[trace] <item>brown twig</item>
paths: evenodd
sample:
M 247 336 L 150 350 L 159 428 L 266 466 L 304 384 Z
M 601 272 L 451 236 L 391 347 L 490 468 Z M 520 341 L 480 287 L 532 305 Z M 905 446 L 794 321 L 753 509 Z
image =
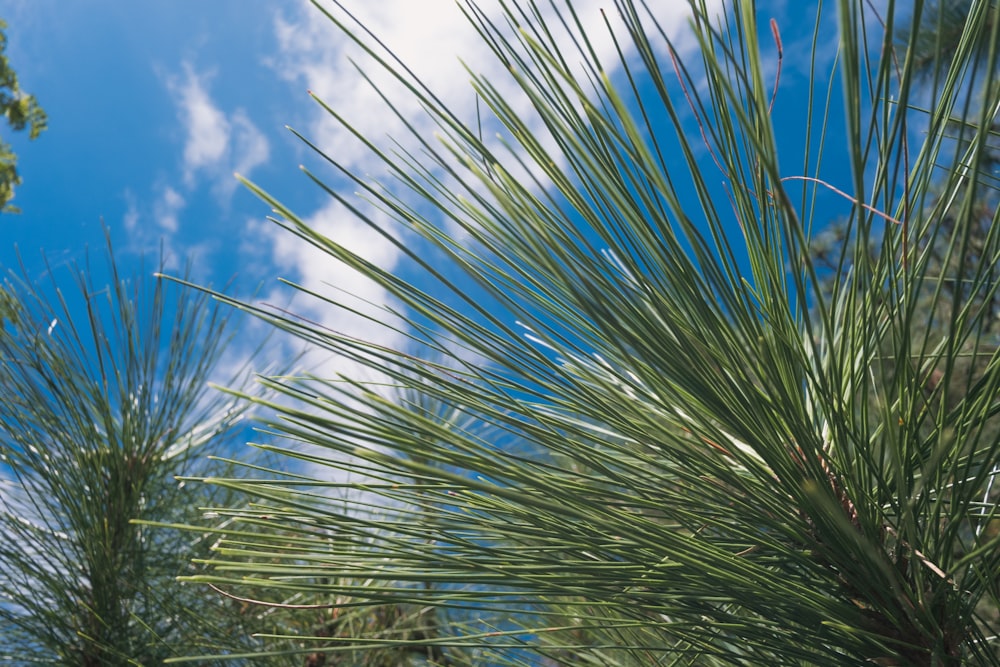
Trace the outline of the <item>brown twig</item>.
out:
M 768 109 L 768 115 L 771 114 L 778 90 L 782 70 L 783 52 L 783 48 L 777 21 L 773 17 L 770 21 L 770 26 L 777 50 L 777 67 L 772 94 Z
M 869 212 L 897 225 L 902 225 L 903 222 L 867 204 L 861 202 L 856 198 L 845 192 L 820 179 L 807 176 L 789 176 L 781 178 L 782 183 L 789 180 L 800 180 L 810 182 L 821 185 L 850 201 Z

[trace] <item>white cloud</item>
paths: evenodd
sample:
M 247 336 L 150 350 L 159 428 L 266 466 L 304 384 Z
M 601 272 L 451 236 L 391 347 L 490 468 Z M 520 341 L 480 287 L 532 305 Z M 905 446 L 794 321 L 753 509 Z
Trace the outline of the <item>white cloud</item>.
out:
M 185 63 L 182 76 L 168 79 L 167 86 L 176 99 L 177 110 L 185 135 L 183 155 L 183 178 L 186 188 L 197 187 L 197 176 L 207 176 L 220 196 L 227 198 L 236 187 L 231 173 L 236 170 L 246 175 L 268 159 L 270 147 L 266 137 L 256 126 L 244 110 L 236 109 L 227 115 L 210 96 L 208 86 L 213 76 L 209 73 L 197 73 L 190 63 Z
M 418 102 L 382 68 L 378 66 L 308 2 L 301 1 L 297 13 L 277 15 L 276 30 L 280 54 L 274 68 L 289 80 L 300 82 L 326 102 L 365 136 L 376 140 L 389 136 L 400 140 L 407 134 L 402 121 L 391 113 L 379 95 L 387 94 L 404 118 L 427 136 L 434 129 L 433 122 L 421 110 Z M 476 98 L 464 62 L 473 73 L 484 74 L 519 111 L 527 112 L 527 100 L 502 64 L 452 0 L 382 0 L 376 3 L 356 0 L 346 0 L 347 9 L 389 47 L 396 56 L 452 110 L 470 123 L 476 119 Z M 305 131 L 314 142 L 350 166 L 370 160 L 369 152 L 323 110 L 317 110 Z M 616 47 L 603 21 L 607 0 L 576 0 L 572 7 L 586 29 L 597 56 L 612 73 L 618 66 Z M 652 3 L 659 23 L 681 46 L 694 44 L 687 37 L 688 3 L 669 0 Z M 556 29 L 558 51 L 572 65 L 582 60 L 569 36 Z M 498 2 L 484 2 L 491 20 L 504 24 Z M 558 25 L 551 6 L 540 8 L 552 27 Z M 370 81 L 361 75 L 350 59 L 358 59 Z M 331 6 L 329 12 L 346 19 L 344 12 Z M 721 5 L 721 0 L 710 0 L 708 5 Z
M 178 215 L 182 211 L 186 204 L 185 200 L 179 192 L 170 186 L 165 186 L 162 191 L 160 197 L 156 203 L 154 209 L 154 217 L 160 229 L 165 233 L 172 234 L 176 232 L 179 226 L 178 219 Z
M 237 108 L 227 113 L 210 95 L 211 72 L 199 72 L 189 63 L 183 63 L 182 74 L 165 77 L 165 85 L 175 100 L 177 115 L 184 137 L 180 178 L 165 179 L 161 177 L 152 188 L 156 198 L 140 207 L 131 191 L 125 193 L 127 208 L 122 221 L 131 243 L 136 251 L 146 250 L 152 245 L 160 245 L 166 258 L 166 268 L 177 268 L 183 261 L 183 257 L 199 250 L 207 254 L 211 249 L 211 244 L 178 247 L 177 233 L 181 230 L 184 210 L 203 187 L 211 190 L 221 207 L 227 207 L 238 182 L 233 176 L 234 170 L 247 175 L 269 158 L 270 146 L 268 139 L 257 127 L 245 110 Z M 150 219 L 152 224 L 141 224 Z
M 256 126 L 242 109 L 238 109 L 232 116 L 233 139 L 232 162 L 235 171 L 243 175 L 249 175 L 254 168 L 264 163 L 269 158 L 270 148 L 267 138 Z M 236 183 L 235 179 L 230 178 L 225 181 L 235 187 Z
M 192 183 L 196 171 L 220 164 L 228 152 L 230 136 L 230 124 L 225 115 L 213 102 L 205 89 L 204 78 L 197 75 L 188 63 L 185 67 L 185 79 L 181 82 L 172 82 L 169 87 L 177 97 L 178 113 L 187 135 L 183 152 L 186 182 Z
M 386 346 L 395 346 L 401 344 L 400 335 L 383 325 L 389 316 L 381 307 L 392 301 L 385 289 L 360 274 L 354 269 L 294 235 L 271 223 L 259 223 L 251 226 L 248 234 L 270 250 L 270 260 L 278 266 L 282 276 L 315 293 L 334 296 L 353 312 L 313 298 L 299 299 L 289 307 L 297 316 L 305 317 L 326 329 Z M 331 202 L 305 220 L 312 229 L 366 259 L 380 266 L 392 266 L 397 259 L 396 248 L 377 232 L 358 220 L 341 205 Z M 339 374 L 374 381 L 380 380 L 352 362 L 311 355 L 307 364 L 311 374 L 329 378 Z M 270 304 L 284 308 L 289 297 L 288 290 L 278 288 L 262 299 Z
M 127 208 L 123 218 L 123 225 L 126 231 L 131 235 L 136 231 L 140 215 L 135 195 L 132 191 L 128 190 L 124 193 Z

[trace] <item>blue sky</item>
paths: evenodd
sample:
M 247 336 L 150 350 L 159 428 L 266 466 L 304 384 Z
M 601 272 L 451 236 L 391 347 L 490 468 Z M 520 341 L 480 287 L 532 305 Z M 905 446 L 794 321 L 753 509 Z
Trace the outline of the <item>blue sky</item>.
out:
M 240 250 L 233 247 L 250 219 L 261 219 L 266 210 L 231 177 L 235 169 L 277 184 L 295 179 L 296 145 L 282 128 L 308 105 L 302 88 L 278 74 L 273 28 L 275 13 L 260 2 L 64 3 L 34 0 L 15 4 L 9 15 L 9 53 L 25 88 L 36 94 L 50 116 L 50 129 L 34 144 L 18 143 L 25 182 L 16 195 L 24 214 L 3 218 L 3 263 L 16 243 L 31 267 L 42 247 L 54 263 L 80 258 L 86 245 L 101 247 L 102 218 L 123 255 L 154 251 L 162 238 L 172 258 L 194 254 L 202 278 L 217 280 L 241 271 Z
M 399 251 L 327 199 L 296 168 L 301 163 L 330 174 L 284 126 L 290 124 L 358 172 L 378 177 L 382 168 L 307 97 L 311 89 L 372 137 L 400 136 L 403 128 L 387 112 L 347 59 L 357 52 L 308 1 L 216 0 L 102 1 L 4 0 L 0 14 L 8 23 L 9 55 L 25 89 L 35 94 L 50 116 L 50 129 L 35 143 L 13 137 L 24 179 L 14 202 L 24 213 L 0 217 L 0 265 L 13 266 L 17 248 L 33 280 L 44 277 L 43 249 L 56 272 L 103 246 L 102 223 L 107 225 L 126 273 L 142 255 L 155 257 L 162 243 L 170 271 L 191 257 L 197 282 L 220 285 L 236 275 L 232 291 L 247 296 L 259 284 L 263 300 L 284 304 L 291 294 L 276 284 L 280 276 L 329 294 L 329 283 L 378 304 L 388 299 L 380 289 L 264 221 L 269 209 L 236 182 L 233 171 L 249 176 L 331 237 L 384 266 L 396 266 Z M 352 1 L 346 3 L 462 115 L 474 119 L 475 99 L 458 59 L 460 55 L 474 70 L 502 76 L 451 0 L 381 0 L 377 3 Z M 776 0 L 761 17 L 779 17 L 787 56 L 775 117 L 782 122 L 802 122 L 803 57 L 812 29 L 811 11 Z M 325 324 L 389 344 L 399 344 L 398 335 L 301 299 L 295 309 Z M 684 34 L 684 2 L 662 0 L 660 21 Z M 580 16 L 597 24 L 605 0 L 581 0 L 573 4 Z M 433 129 L 403 95 L 404 108 L 427 133 Z M 793 155 L 803 131 L 796 131 L 787 138 Z M 387 79 L 376 78 L 381 90 L 393 90 Z M 597 43 L 611 57 L 611 42 Z

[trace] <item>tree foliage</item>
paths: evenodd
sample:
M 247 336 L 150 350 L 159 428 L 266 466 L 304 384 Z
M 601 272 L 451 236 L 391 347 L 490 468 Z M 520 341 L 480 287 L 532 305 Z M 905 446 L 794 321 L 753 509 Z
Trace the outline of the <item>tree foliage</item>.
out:
M 371 181 L 310 145 L 363 191 L 371 211 L 307 171 L 314 182 L 397 245 L 409 260 L 406 277 L 367 261 L 317 230 L 259 187 L 250 186 L 277 211 L 276 223 L 382 285 L 406 310 L 387 312 L 386 325 L 411 332 L 408 349 L 389 349 L 280 313 L 241 304 L 280 327 L 390 377 L 403 401 L 355 378 L 277 377 L 264 382 L 283 396 L 270 429 L 315 449 L 274 448 L 330 469 L 303 479 L 213 480 L 246 494 L 273 527 L 226 535 L 202 580 L 236 591 L 257 587 L 344 610 L 406 604 L 436 610 L 434 634 L 314 637 L 314 646 L 278 650 L 338 656 L 372 648 L 442 647 L 439 663 L 785 665 L 998 665 L 996 608 L 1000 601 L 1000 534 L 994 485 L 1000 466 L 1000 442 L 990 424 L 1000 410 L 1000 357 L 993 306 L 1000 286 L 1000 226 L 979 224 L 985 179 L 969 177 L 989 148 L 1000 88 L 994 63 L 1000 28 L 994 1 L 972 0 L 929 109 L 914 103 L 920 20 L 895 50 L 901 7 L 890 0 L 881 14 L 855 0 L 834 2 L 840 32 L 833 87 L 825 86 L 821 46 L 827 18 L 819 9 L 811 50 L 794 54 L 812 73 L 802 155 L 789 158 L 773 118 L 775 61 L 762 39 L 780 39 L 749 0 L 728 2 L 721 12 L 694 1 L 692 29 L 700 58 L 687 58 L 658 20 L 654 3 L 620 0 L 608 17 L 619 57 L 603 63 L 570 3 L 499 2 L 501 19 L 469 1 L 462 7 L 529 104 L 517 102 L 497 82 L 471 74 L 474 89 L 502 130 L 505 146 L 486 141 L 477 123 L 463 121 L 345 12 L 326 15 L 401 82 L 437 125 L 437 140 L 415 131 L 416 151 L 385 147 L 329 112 L 384 162 L 392 186 Z M 829 221 L 828 154 L 848 162 L 847 221 L 824 263 L 815 255 L 814 234 Z M 824 131 L 835 122 L 845 128 L 840 142 Z M 983 100 L 971 114 L 971 90 Z
M 226 315 L 205 296 L 170 289 L 163 279 L 120 276 L 109 248 L 110 283 L 98 285 L 89 266 L 75 269 L 72 284 L 32 285 L 11 275 L 0 289 L 0 598 L 0 663 L 83 665 L 156 665 L 171 656 L 207 649 L 218 651 L 247 643 L 254 617 L 206 588 L 177 585 L 175 577 L 191 573 L 190 556 L 209 552 L 213 535 L 153 529 L 134 520 L 199 524 L 202 505 L 225 501 L 217 491 L 178 482 L 176 476 L 225 469 L 205 462 L 203 456 L 232 445 L 244 410 L 207 386 L 227 341 Z
M 22 131 L 27 129 L 29 138 L 35 140 L 47 126 L 47 116 L 33 95 L 28 94 L 20 89 L 17 76 L 5 54 L 7 39 L 6 34 L 7 24 L 0 19 L 0 113 L 12 131 Z M 0 210 L 7 212 L 15 212 L 19 210 L 10 203 L 14 196 L 15 187 L 23 181 L 17 170 L 17 156 L 8 143 L 0 140 Z
M 934 79 L 944 76 L 948 68 L 948 64 L 960 48 L 968 48 L 970 37 L 964 30 L 966 20 L 974 5 L 973 0 L 928 0 L 914 4 L 914 11 L 904 28 L 897 33 L 904 46 L 912 46 L 909 50 L 914 71 Z M 973 56 L 980 59 L 982 65 L 996 66 L 996 54 L 991 52 L 990 37 L 993 26 L 988 22 L 980 35 L 973 37 Z M 989 9 L 988 21 L 996 21 L 996 0 Z

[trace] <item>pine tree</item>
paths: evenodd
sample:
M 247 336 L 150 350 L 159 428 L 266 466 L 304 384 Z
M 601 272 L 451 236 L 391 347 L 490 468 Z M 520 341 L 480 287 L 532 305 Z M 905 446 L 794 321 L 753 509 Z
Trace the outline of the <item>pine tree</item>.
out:
M 755 2 L 734 0 L 719 14 L 700 1 L 691 4 L 701 59 L 684 59 L 658 23 L 655 3 L 621 0 L 607 19 L 620 47 L 618 61 L 601 62 L 570 3 L 501 2 L 502 19 L 466 2 L 468 16 L 530 104 L 520 106 L 500 84 L 472 74 L 473 87 L 502 130 L 510 148 L 487 142 L 479 127 L 445 106 L 378 42 L 338 12 L 327 15 L 396 77 L 437 124 L 439 140 L 416 134 L 417 151 L 403 153 L 360 135 L 393 177 L 385 187 L 343 168 L 375 208 L 370 211 L 310 174 L 334 198 L 398 243 L 410 263 L 396 272 L 370 263 L 319 232 L 258 186 L 250 185 L 277 213 L 279 225 L 371 278 L 406 307 L 387 314 L 386 326 L 408 326 L 413 345 L 400 351 L 357 340 L 280 313 L 245 306 L 276 325 L 383 374 L 410 399 L 399 401 L 356 378 L 279 377 L 265 383 L 284 395 L 270 429 L 315 448 L 309 460 L 332 471 L 309 479 L 231 483 L 276 521 L 273 532 L 224 539 L 214 573 L 196 577 L 232 591 L 262 586 L 305 601 L 339 599 L 351 609 L 410 603 L 436 609 L 441 634 L 426 637 L 371 635 L 314 641 L 332 659 L 369 648 L 446 646 L 450 662 L 476 664 L 999 665 L 1000 535 L 994 488 L 1000 465 L 1000 444 L 990 426 L 1000 409 L 1000 358 L 995 338 L 1000 227 L 975 225 L 987 182 L 969 176 L 991 149 L 992 110 L 1000 108 L 1000 90 L 991 62 L 999 44 L 996 2 L 972 0 L 928 110 L 912 102 L 923 64 L 893 48 L 903 8 L 890 0 L 882 14 L 855 0 L 835 2 L 840 31 L 835 95 L 819 75 L 821 21 L 809 52 L 783 54 L 810 64 L 807 160 L 785 161 L 773 119 L 775 54 L 761 40 L 780 40 L 778 26 L 761 25 Z M 835 195 L 817 155 L 835 142 L 812 125 L 836 122 L 846 128 L 838 144 L 850 165 L 847 220 L 827 268 L 816 255 L 813 233 L 829 223 L 828 200 Z M 983 92 L 978 113 L 960 114 L 972 88 Z M 912 55 L 919 39 L 919 21 L 904 41 Z M 910 129 L 918 122 L 927 130 L 918 146 Z M 414 394 L 444 407 L 429 414 Z M 953 142 L 954 118 L 962 118 L 960 142 Z
M 224 490 L 181 482 L 177 476 L 226 472 L 224 467 L 208 463 L 204 455 L 223 452 L 243 437 L 240 426 L 245 407 L 209 387 L 229 335 L 226 314 L 205 295 L 171 288 L 161 278 L 121 276 L 108 246 L 109 284 L 101 285 L 89 265 L 73 270 L 71 283 L 53 278 L 49 285 L 32 284 L 11 274 L 0 291 L 0 557 L 0 663 L 82 665 L 155 665 L 170 657 L 203 650 L 222 651 L 253 646 L 254 617 L 209 589 L 176 583 L 176 576 L 198 572 L 189 560 L 195 555 L 207 555 L 215 540 L 199 509 L 214 502 L 228 504 Z M 204 526 L 204 532 L 195 534 L 135 524 L 136 519 Z

